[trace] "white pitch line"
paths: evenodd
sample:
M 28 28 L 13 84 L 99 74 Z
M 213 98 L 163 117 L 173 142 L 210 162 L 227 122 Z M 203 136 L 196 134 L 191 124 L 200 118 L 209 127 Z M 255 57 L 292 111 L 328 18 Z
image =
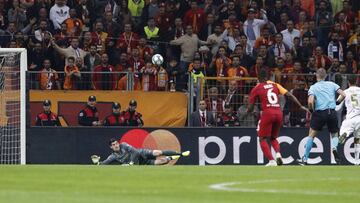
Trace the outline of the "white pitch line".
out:
M 307 180 L 291 179 L 268 179 L 266 180 L 248 181 L 230 182 L 215 184 L 210 185 L 209 188 L 216 190 L 226 191 L 233 192 L 240 192 L 263 193 L 273 193 L 278 194 L 276 193 L 289 194 L 312 195 L 321 195 L 340 196 L 338 195 L 345 196 L 358 196 L 360 197 L 359 193 L 346 192 L 342 193 L 334 191 L 334 192 L 315 191 L 313 190 L 297 190 L 275 189 L 258 189 L 239 187 L 241 188 L 234 188 L 231 186 L 239 185 L 260 184 L 264 183 L 285 182 L 308 182 Z M 312 179 L 312 181 L 336 181 L 343 180 L 345 179 L 335 178 L 325 178 L 323 179 Z

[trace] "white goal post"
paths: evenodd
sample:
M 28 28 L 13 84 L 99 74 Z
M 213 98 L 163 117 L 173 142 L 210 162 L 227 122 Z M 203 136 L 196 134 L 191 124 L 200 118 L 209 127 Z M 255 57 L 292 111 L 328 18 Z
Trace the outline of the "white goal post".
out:
M 28 65 L 27 62 L 27 50 L 24 48 L 0 48 L 0 55 L 3 59 L 14 54 L 18 56 L 20 55 L 19 62 L 18 62 L 20 67 L 16 71 L 20 72 L 20 77 L 16 79 L 19 80 L 20 78 L 19 85 L 17 81 L 16 83 L 20 86 L 20 91 L 16 91 L 17 94 L 19 94 L 20 112 L 19 119 L 20 124 L 16 126 L 20 126 L 20 143 L 14 143 L 19 149 L 14 150 L 10 153 L 21 153 L 14 156 L 18 159 L 14 161 L 5 162 L 5 163 L 12 164 L 20 163 L 21 164 L 26 164 L 26 73 Z M 5 83 L 6 77 L 6 73 L 3 72 L 2 82 Z M 3 97 L 6 97 L 6 89 L 0 94 L 4 94 Z M 7 111 L 4 109 L 0 109 L 0 111 Z M 7 105 L 2 105 L 2 108 Z M 1 66 L 5 64 L 0 64 Z M 19 57 L 14 57 L 17 58 Z M 17 132 L 19 131 L 14 131 Z

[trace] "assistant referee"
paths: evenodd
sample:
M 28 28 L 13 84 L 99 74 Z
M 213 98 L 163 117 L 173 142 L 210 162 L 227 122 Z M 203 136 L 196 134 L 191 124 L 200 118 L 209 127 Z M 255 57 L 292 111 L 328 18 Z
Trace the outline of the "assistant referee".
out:
M 340 160 L 337 151 L 338 141 L 339 143 L 338 134 L 338 130 L 339 132 L 337 117 L 335 110 L 336 104 L 337 102 L 341 102 L 345 97 L 345 93 L 341 90 L 339 86 L 333 82 L 329 81 L 324 81 L 327 75 L 325 69 L 319 68 L 316 73 L 317 82 L 311 86 L 308 92 L 308 105 L 309 109 L 313 111 L 311 118 L 308 138 L 305 149 L 305 153 L 301 160 L 299 160 L 299 165 L 306 165 L 308 160 L 309 156 L 313 143 L 314 138 L 320 130 L 321 131 L 324 125 L 327 125 L 329 131 L 331 136 L 331 147 L 336 161 L 339 165 Z M 335 99 L 337 92 L 340 96 L 336 99 Z

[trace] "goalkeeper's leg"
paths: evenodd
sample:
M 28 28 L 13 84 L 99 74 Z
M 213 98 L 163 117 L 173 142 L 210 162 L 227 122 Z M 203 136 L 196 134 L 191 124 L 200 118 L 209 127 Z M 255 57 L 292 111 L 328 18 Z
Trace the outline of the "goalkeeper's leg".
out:
M 168 163 L 172 160 L 175 160 L 179 158 L 181 156 L 177 155 L 173 155 L 175 156 L 169 156 L 161 158 L 159 158 L 155 160 L 153 160 L 154 165 L 163 165 Z
M 162 157 L 149 156 L 149 155 L 147 156 L 143 153 L 140 157 L 139 161 L 139 165 L 164 165 L 168 163 L 172 160 L 175 160 L 179 158 L 180 156 L 178 155 Z
M 140 149 L 139 152 L 141 156 L 144 160 L 142 163 L 146 165 L 163 165 L 168 163 L 172 160 L 174 160 L 178 159 L 182 156 L 189 156 L 191 151 L 179 152 L 168 150 L 163 150 L 165 151 L 159 150 L 154 150 L 144 149 Z M 166 156 L 164 157 L 159 157 L 161 156 Z
M 178 152 L 170 150 L 153 150 L 153 156 L 157 157 L 160 156 L 188 156 L 190 155 L 190 151 L 180 152 Z

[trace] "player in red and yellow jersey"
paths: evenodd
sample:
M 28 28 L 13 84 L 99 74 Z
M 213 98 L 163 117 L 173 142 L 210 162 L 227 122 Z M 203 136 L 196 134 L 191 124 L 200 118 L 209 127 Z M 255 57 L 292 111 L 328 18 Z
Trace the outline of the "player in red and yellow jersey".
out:
M 280 106 L 279 99 L 279 94 L 287 96 L 294 102 L 299 105 L 302 110 L 309 111 L 306 107 L 302 106 L 301 104 L 293 94 L 289 92 L 279 84 L 268 80 L 268 73 L 265 69 L 261 69 L 258 75 L 259 84 L 253 88 L 250 94 L 249 102 L 248 113 L 252 112 L 257 98 L 258 98 L 261 104 L 262 113 L 259 121 L 257 130 L 260 141 L 260 145 L 263 152 L 269 162 L 266 166 L 273 166 L 282 165 L 282 161 L 279 144 L 277 140 L 282 123 L 283 114 Z M 271 145 L 274 149 L 276 153 L 276 162 L 271 153 L 270 148 L 266 139 L 270 139 Z

